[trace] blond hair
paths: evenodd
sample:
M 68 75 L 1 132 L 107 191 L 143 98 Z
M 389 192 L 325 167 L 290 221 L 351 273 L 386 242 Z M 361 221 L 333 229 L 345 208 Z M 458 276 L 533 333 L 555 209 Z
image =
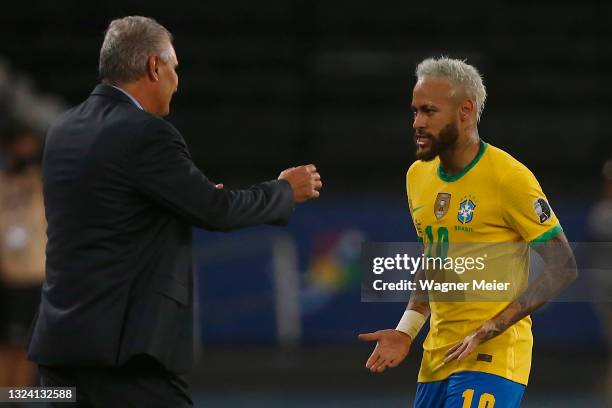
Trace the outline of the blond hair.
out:
M 452 59 L 444 56 L 437 58 L 429 58 L 419 63 L 416 69 L 416 75 L 418 80 L 429 77 L 447 78 L 453 86 L 462 88 L 469 98 L 473 99 L 477 109 L 476 110 L 477 120 L 479 121 L 484 108 L 487 95 L 481 74 L 475 67 L 466 63 L 465 60 Z M 457 90 L 453 90 L 453 93 Z

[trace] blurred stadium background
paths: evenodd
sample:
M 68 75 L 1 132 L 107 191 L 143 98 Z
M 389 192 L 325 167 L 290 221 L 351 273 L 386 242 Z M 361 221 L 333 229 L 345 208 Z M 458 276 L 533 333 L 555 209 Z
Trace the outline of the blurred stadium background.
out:
M 361 304 L 358 260 L 361 241 L 413 241 L 414 234 L 405 199 L 404 172 L 414 159 L 410 106 L 415 64 L 424 58 L 441 54 L 469 59 L 484 75 L 489 96 L 480 127 L 481 138 L 511 153 L 536 173 L 571 241 L 590 240 L 589 214 L 603 193 L 602 164 L 612 157 L 610 126 L 612 78 L 612 3 L 601 1 L 505 1 L 437 3 L 355 0 L 351 2 L 288 0 L 205 2 L 197 1 L 5 2 L 0 18 L 3 41 L 0 45 L 0 120 L 21 120 L 43 128 L 55 113 L 86 98 L 96 83 L 97 59 L 104 29 L 112 18 L 135 14 L 152 16 L 174 33 L 181 82 L 168 119 L 184 134 L 196 162 L 211 179 L 231 187 L 244 187 L 260 179 L 275 178 L 282 169 L 297 163 L 316 162 L 326 184 L 322 200 L 299 207 L 289 229 L 260 227 L 233 234 L 195 233 L 199 306 L 199 356 L 193 380 L 196 407 L 405 407 L 412 401 L 420 356 L 420 343 L 404 366 L 374 377 L 363 368 L 371 346 L 357 344 L 357 333 L 396 325 L 405 304 Z M 586 303 L 552 303 L 534 315 L 535 342 L 533 369 L 524 407 L 607 407 L 605 400 L 610 341 L 604 336 L 611 324 L 599 312 L 606 305 Z

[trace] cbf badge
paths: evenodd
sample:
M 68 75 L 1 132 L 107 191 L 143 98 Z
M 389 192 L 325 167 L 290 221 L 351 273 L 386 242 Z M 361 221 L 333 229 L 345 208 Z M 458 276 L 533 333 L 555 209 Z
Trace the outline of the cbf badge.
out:
M 438 193 L 434 206 L 434 213 L 437 219 L 441 219 L 448 211 L 450 205 L 451 193 Z
M 460 203 L 459 207 L 458 216 L 457 214 L 458 221 L 464 224 L 468 223 L 472 221 L 474 212 L 476 205 L 472 200 L 471 197 L 468 197 L 463 199 Z

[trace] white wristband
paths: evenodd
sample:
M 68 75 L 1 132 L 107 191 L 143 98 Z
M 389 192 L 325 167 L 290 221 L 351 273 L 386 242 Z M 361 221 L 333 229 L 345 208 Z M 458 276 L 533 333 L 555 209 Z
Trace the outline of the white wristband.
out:
M 422 314 L 413 310 L 406 310 L 403 315 L 398 324 L 396 330 L 400 331 L 410 336 L 413 341 L 417 335 L 426 321 L 426 317 Z

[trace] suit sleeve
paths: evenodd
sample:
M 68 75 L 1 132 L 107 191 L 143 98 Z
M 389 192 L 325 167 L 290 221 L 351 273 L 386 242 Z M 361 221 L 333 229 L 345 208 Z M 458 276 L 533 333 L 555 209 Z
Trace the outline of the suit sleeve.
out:
M 563 231 L 558 220 L 533 173 L 523 166 L 516 166 L 503 177 L 501 182 L 500 203 L 505 221 L 509 226 L 519 233 L 524 240 L 531 243 L 535 243 L 549 240 Z
M 132 143 L 132 161 L 134 182 L 138 190 L 185 219 L 193 225 L 209 230 L 224 231 L 260 224 L 270 224 L 283 225 L 287 224 L 294 208 L 293 192 L 289 183 L 283 180 L 277 180 L 260 183 L 244 190 L 218 189 L 193 163 L 184 140 L 178 131 L 169 123 L 160 119 L 154 119 L 144 126 L 142 133 Z

